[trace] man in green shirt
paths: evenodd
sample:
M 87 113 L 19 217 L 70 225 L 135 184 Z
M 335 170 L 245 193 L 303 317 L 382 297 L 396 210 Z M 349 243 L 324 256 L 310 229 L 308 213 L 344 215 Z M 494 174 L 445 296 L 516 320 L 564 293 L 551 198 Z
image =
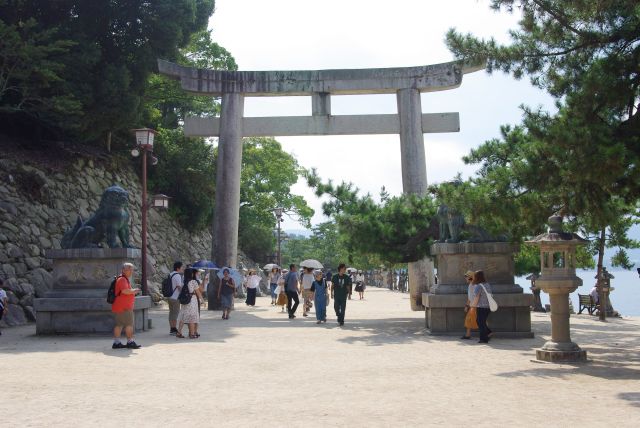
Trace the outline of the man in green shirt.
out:
M 339 325 L 343 327 L 344 322 L 346 303 L 352 283 L 350 276 L 346 274 L 346 266 L 344 263 L 339 265 L 337 274 L 333 276 L 331 292 L 331 296 L 334 300 L 334 307 Z

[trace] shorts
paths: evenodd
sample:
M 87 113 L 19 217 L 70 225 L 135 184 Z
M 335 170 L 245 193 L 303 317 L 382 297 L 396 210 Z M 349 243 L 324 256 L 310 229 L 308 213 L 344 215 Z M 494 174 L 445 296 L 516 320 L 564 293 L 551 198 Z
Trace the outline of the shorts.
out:
M 133 328 L 134 322 L 134 315 L 133 310 L 126 310 L 126 311 L 114 313 L 115 321 L 115 327 L 123 327 L 132 326 Z
M 170 298 L 166 301 L 168 301 L 169 309 L 169 321 L 177 321 L 178 316 L 180 311 L 180 302 L 176 299 L 172 299 Z

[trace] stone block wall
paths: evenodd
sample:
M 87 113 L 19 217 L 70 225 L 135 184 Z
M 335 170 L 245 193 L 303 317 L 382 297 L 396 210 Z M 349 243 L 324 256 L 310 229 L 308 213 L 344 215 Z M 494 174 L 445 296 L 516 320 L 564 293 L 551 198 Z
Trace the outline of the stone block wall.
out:
M 30 165 L 0 154 L 0 276 L 5 282 L 9 298 L 9 314 L 0 322 L 2 326 L 23 324 L 36 319 L 32 300 L 51 287 L 53 279 L 51 275 L 52 262 L 44 257 L 46 249 L 60 249 L 60 241 L 65 231 L 75 223 L 79 214 L 85 220 L 97 209 L 103 190 L 115 183 L 129 191 L 131 222 L 131 243 L 139 247 L 141 243 L 141 183 L 133 167 L 134 163 L 107 161 L 91 158 L 81 157 L 62 168 L 52 170 L 40 165 Z M 154 301 L 160 301 L 160 284 L 164 276 L 169 273 L 175 260 L 190 262 L 200 259 L 210 259 L 212 235 L 208 230 L 193 234 L 188 232 L 169 216 L 167 212 L 150 209 L 148 221 L 149 234 L 148 241 L 149 287 Z M 248 267 L 255 267 L 254 263 L 241 254 L 238 260 Z

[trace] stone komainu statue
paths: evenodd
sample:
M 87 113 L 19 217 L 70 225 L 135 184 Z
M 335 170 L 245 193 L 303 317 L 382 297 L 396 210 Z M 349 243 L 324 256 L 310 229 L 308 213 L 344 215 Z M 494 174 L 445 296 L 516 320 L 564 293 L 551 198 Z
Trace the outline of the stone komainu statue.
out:
M 503 242 L 507 241 L 507 237 L 502 235 L 497 236 L 493 236 L 481 227 L 475 225 L 467 224 L 462 214 L 442 204 L 438 207 L 437 216 L 439 224 L 439 242 L 456 243 L 463 241 L 470 242 Z
M 102 242 L 106 241 L 109 248 L 131 248 L 129 241 L 129 227 L 128 192 L 119 186 L 114 185 L 106 189 L 103 193 L 98 210 L 85 222 L 79 215 L 75 226 L 65 233 L 61 241 L 61 247 L 66 249 L 71 248 L 94 248 L 102 246 Z M 116 243 L 119 238 L 120 244 Z
M 464 218 L 462 215 L 443 204 L 438 207 L 437 216 L 439 223 L 439 242 L 455 243 L 460 242 L 460 237 L 462 229 L 465 223 Z

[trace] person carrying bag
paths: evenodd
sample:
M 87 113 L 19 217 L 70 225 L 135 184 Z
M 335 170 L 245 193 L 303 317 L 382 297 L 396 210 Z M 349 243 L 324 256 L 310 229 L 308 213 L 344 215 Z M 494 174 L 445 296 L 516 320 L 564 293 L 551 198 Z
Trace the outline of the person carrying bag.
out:
M 491 287 L 486 281 L 484 274 L 484 272 L 479 270 L 474 273 L 472 284 L 474 285 L 473 296 L 473 300 L 471 304 L 471 308 L 476 308 L 477 313 L 476 320 L 478 325 L 480 338 L 478 343 L 489 343 L 490 337 L 492 333 L 491 329 L 487 325 L 487 321 L 490 314 L 492 312 L 491 307 L 492 305 L 497 311 L 497 305 L 491 293 Z M 493 300 L 493 305 L 489 302 Z

